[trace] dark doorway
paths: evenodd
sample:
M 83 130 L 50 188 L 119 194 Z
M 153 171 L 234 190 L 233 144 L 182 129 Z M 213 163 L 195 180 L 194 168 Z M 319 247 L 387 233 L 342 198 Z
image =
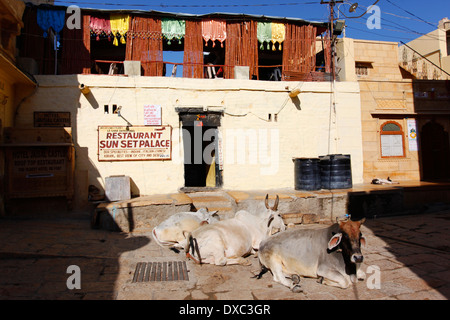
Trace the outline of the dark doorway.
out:
M 217 188 L 222 186 L 222 168 L 219 157 L 219 131 L 221 113 L 197 112 L 191 109 L 187 112 L 180 112 L 180 119 L 182 123 L 182 131 L 184 154 L 184 169 L 185 187 Z
M 422 128 L 421 136 L 422 174 L 422 180 L 437 180 L 450 178 L 450 152 L 449 133 L 444 130 L 443 126 L 434 121 L 426 123 Z

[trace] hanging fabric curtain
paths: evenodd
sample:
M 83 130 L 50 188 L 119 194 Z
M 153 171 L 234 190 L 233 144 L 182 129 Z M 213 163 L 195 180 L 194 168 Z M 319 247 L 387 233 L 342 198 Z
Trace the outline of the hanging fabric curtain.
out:
M 82 29 L 73 28 L 75 29 L 69 29 L 66 27 L 63 29 L 61 61 L 61 74 L 90 74 L 91 69 L 90 52 L 90 16 L 88 15 L 82 14 Z
M 258 49 L 257 30 L 257 25 L 256 21 L 232 21 L 227 23 L 227 45 L 225 49 L 225 72 L 224 77 L 228 79 L 234 79 L 234 66 L 249 66 L 249 79 L 257 78 Z
M 141 61 L 144 76 L 163 76 L 163 48 L 161 32 L 161 20 L 154 18 L 143 16 L 133 16 L 131 20 L 131 26 L 127 35 L 126 54 L 125 60 L 137 61 Z
M 120 14 L 112 14 L 110 15 L 110 19 L 111 33 L 113 34 L 114 38 L 113 45 L 118 46 L 118 37 L 120 37 L 120 41 L 123 45 L 124 44 L 126 43 L 125 39 L 125 35 L 129 28 L 130 15 Z
M 272 23 L 270 22 L 258 22 L 257 27 L 257 37 L 259 42 L 261 43 L 260 48 L 262 50 L 264 50 L 264 44 L 266 41 L 267 45 L 267 50 L 271 49 L 270 48 L 270 43 L 272 40 Z
M 43 9 L 39 8 L 37 10 L 37 22 L 40 27 L 44 32 L 43 36 L 46 38 L 48 34 L 47 33 L 48 29 L 51 28 L 55 31 L 58 41 L 61 39 L 59 34 L 62 30 L 65 24 L 65 17 L 66 11 L 62 9 L 53 9 L 47 8 Z
M 181 40 L 185 35 L 185 28 L 186 24 L 185 20 L 182 20 L 166 18 L 167 19 L 162 19 L 162 27 L 161 27 L 164 38 L 168 40 L 168 44 L 170 45 L 173 39 L 177 39 L 181 45 Z
M 203 20 L 201 23 L 202 32 L 202 36 L 204 40 L 207 44 L 210 39 L 213 43 L 213 47 L 215 47 L 215 41 L 217 40 L 221 43 L 221 47 L 223 47 L 223 42 L 226 40 L 227 36 L 226 26 L 226 22 L 222 20 Z
M 109 16 L 103 16 L 105 17 L 97 16 L 91 16 L 90 21 L 90 31 L 94 34 L 96 35 L 96 40 L 99 41 L 100 39 L 100 35 L 105 35 L 109 37 L 111 33 L 111 28 Z
M 186 23 L 186 31 L 184 49 L 183 72 L 183 77 L 188 78 L 203 78 L 203 43 L 201 33 L 201 23 L 198 21 L 191 21 L 187 20 Z
M 37 22 L 37 7 L 33 6 L 26 6 L 23 15 L 23 21 L 26 21 L 21 34 L 22 41 L 17 43 L 22 57 L 32 58 L 37 62 L 39 74 L 50 74 L 54 73 L 54 56 L 53 50 L 47 50 L 51 46 L 46 45 L 50 42 L 50 38 L 43 38 L 41 29 Z
M 281 23 L 272 23 L 272 39 L 271 39 L 274 45 L 272 50 L 274 51 L 276 50 L 275 45 L 275 43 L 279 42 L 279 50 L 282 50 L 282 43 L 285 39 L 285 25 Z
M 292 72 L 308 73 L 315 71 L 316 59 L 316 34 L 317 30 L 316 27 L 309 25 L 300 26 L 292 24 L 287 24 L 286 29 L 286 38 L 284 43 L 283 58 L 283 73 L 287 71 Z

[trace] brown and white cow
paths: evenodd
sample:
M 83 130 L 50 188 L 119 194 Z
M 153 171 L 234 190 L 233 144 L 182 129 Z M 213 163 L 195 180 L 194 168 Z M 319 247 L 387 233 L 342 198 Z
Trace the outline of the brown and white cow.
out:
M 365 274 L 359 268 L 359 264 L 364 260 L 361 251 L 361 244 L 365 245 L 365 240 L 361 233 L 360 228 L 365 219 L 358 221 L 352 221 L 348 219 L 335 224 L 329 227 L 318 229 L 291 229 L 273 236 L 267 239 L 261 243 L 258 255 L 262 268 L 257 278 L 261 278 L 263 274 L 269 270 L 273 273 L 273 280 L 288 287 L 294 292 L 301 292 L 299 284 L 300 276 L 315 278 L 321 278 L 323 284 L 342 288 L 346 288 L 357 279 L 365 279 Z
M 261 242 L 275 232 L 281 230 L 285 230 L 285 225 L 280 215 L 276 212 L 279 200 L 278 195 L 273 207 L 269 207 L 268 202 L 268 195 L 266 195 L 265 202 L 266 209 L 257 210 L 251 212 L 243 210 L 237 212 L 233 218 L 208 225 L 204 225 L 194 231 L 187 237 L 185 246 L 186 250 L 186 255 L 198 263 L 205 263 L 218 265 L 247 264 L 248 262 L 244 257 L 258 250 Z

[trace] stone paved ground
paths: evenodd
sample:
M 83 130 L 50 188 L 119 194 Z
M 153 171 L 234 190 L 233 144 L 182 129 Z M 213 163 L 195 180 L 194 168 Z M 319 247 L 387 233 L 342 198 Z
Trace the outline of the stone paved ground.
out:
M 89 217 L 81 215 L 63 219 L 15 219 L 0 219 L 0 299 L 91 299 L 126 300 L 131 299 L 154 300 L 322 300 L 348 299 L 375 300 L 382 299 L 447 300 L 450 296 L 450 211 L 443 212 L 409 216 L 402 216 L 369 220 L 364 225 L 362 231 L 367 240 L 367 247 L 363 249 L 365 260 L 361 267 L 366 271 L 370 266 L 380 269 L 380 287 L 372 290 L 368 288 L 369 281 L 360 282 L 346 290 L 321 285 L 314 279 L 301 279 L 303 292 L 295 294 L 273 281 L 270 273 L 265 274 L 261 280 L 250 278 L 259 267 L 257 258 L 250 256 L 251 266 L 231 266 L 195 265 L 180 254 L 161 248 L 155 244 L 149 232 L 127 234 L 91 229 Z M 137 262 L 144 261 L 169 261 L 186 260 L 189 271 L 189 281 L 131 283 Z M 81 273 L 81 289 L 68 290 L 66 283 L 71 274 L 66 272 L 70 265 L 79 265 Z M 376 271 L 366 276 L 376 276 Z

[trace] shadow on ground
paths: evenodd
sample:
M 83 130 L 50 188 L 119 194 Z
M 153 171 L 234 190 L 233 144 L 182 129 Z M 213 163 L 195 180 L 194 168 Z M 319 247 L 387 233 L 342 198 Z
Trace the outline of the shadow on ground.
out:
M 146 237 L 130 237 L 125 234 L 91 229 L 89 217 L 83 217 L 78 219 L 24 220 L 4 219 L 0 220 L 0 241 L 1 245 L 0 256 L 0 299 L 115 299 L 117 294 L 115 288 L 119 275 L 119 259 L 122 254 L 135 250 L 146 245 L 150 240 Z M 81 289 L 70 290 L 67 286 L 67 282 L 74 284 L 73 272 L 67 273 L 68 267 L 74 265 L 79 267 L 81 276 Z
M 407 299 L 427 299 L 442 298 L 435 295 L 431 288 L 447 299 L 450 299 L 450 271 L 448 267 L 450 263 L 450 211 L 435 213 L 406 216 L 396 216 L 367 220 L 364 226 L 372 236 L 365 251 L 366 265 L 374 265 L 379 267 L 381 272 L 381 291 L 385 291 L 389 296 Z

